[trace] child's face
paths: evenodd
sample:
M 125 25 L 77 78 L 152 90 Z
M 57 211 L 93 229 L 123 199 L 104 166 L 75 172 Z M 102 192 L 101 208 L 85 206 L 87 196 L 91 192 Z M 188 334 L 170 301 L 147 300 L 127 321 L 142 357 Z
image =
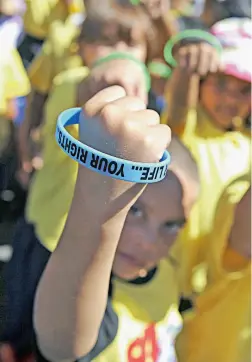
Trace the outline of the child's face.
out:
M 169 172 L 169 177 L 160 183 L 149 185 L 144 192 L 131 209 L 127 217 L 117 250 L 114 262 L 113 269 L 114 274 L 119 277 L 126 280 L 132 280 L 145 274 L 156 266 L 160 260 L 168 255 L 168 250 L 177 237 L 178 233 L 184 225 L 187 212 L 182 205 L 183 193 L 181 186 L 177 178 L 173 173 Z
M 217 74 L 213 74 L 208 76 L 201 86 L 200 99 L 201 103 L 217 125 L 219 127 L 226 130 L 232 127 L 232 122 L 235 117 L 238 117 L 242 119 L 246 119 L 250 112 L 251 104 L 250 106 L 251 96 L 251 85 L 247 82 L 229 75 L 219 73 Z
M 129 54 L 136 58 L 140 61 L 145 63 L 147 55 L 147 45 L 145 39 L 133 39 L 130 43 L 123 40 L 112 43 L 110 40 L 98 42 L 93 44 L 89 44 L 82 42 L 80 46 L 81 56 L 86 66 L 91 67 L 95 61 L 96 61 L 100 58 L 105 57 L 109 55 L 114 52 L 121 52 Z

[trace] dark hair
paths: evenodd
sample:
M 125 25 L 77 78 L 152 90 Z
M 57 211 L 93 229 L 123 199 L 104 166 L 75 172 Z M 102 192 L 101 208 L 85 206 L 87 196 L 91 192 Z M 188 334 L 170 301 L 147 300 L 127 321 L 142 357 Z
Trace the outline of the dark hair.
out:
M 224 19 L 233 17 L 244 18 L 251 18 L 251 4 L 250 0 L 206 0 L 205 7 L 203 14 L 203 18 L 207 18 L 210 13 L 211 22 L 212 23 L 208 25 L 212 25 L 217 22 Z
M 159 56 L 162 56 L 164 44 L 167 39 L 167 35 L 163 27 L 152 19 L 143 5 L 132 5 L 131 0 L 118 0 L 114 1 L 104 0 L 98 2 L 98 0 L 89 0 L 87 10 L 87 16 L 83 24 L 80 36 L 80 40 L 89 43 L 94 43 L 102 41 L 107 42 L 111 45 L 115 44 L 118 40 L 123 40 L 128 43 L 143 37 L 146 41 L 147 49 L 147 61 Z

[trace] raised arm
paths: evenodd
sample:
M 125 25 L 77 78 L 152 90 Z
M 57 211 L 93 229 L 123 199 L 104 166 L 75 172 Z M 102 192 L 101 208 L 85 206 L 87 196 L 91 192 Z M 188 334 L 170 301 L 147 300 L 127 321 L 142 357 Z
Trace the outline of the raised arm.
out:
M 144 189 L 144 185 L 136 184 L 106 177 L 80 166 L 72 204 L 65 227 L 57 248 L 53 253 L 49 261 L 38 288 L 35 304 L 34 319 L 35 328 L 39 349 L 46 358 L 53 361 L 74 360 L 86 355 L 94 346 L 103 317 L 107 301 L 110 276 L 115 252 L 128 210 Z M 159 124 L 159 118 L 155 112 L 146 110 L 144 102 L 137 98 L 125 97 L 125 92 L 121 87 L 115 86 L 100 92 L 87 102 L 84 108 L 86 113 L 89 117 L 80 126 L 80 140 L 84 143 L 105 153 L 129 160 L 143 162 L 157 162 L 162 154 L 168 143 L 170 136 L 168 127 Z
M 215 72 L 219 69 L 220 61 L 217 51 L 210 45 L 204 42 L 196 44 L 192 43 L 186 45 L 182 45 L 175 49 L 175 57 L 177 61 L 177 65 L 174 69 L 167 88 L 167 98 L 168 110 L 166 116 L 166 121 L 176 133 L 177 130 L 181 130 L 185 126 L 188 110 L 197 106 L 199 98 L 199 87 L 201 78 L 207 75 L 208 72 Z

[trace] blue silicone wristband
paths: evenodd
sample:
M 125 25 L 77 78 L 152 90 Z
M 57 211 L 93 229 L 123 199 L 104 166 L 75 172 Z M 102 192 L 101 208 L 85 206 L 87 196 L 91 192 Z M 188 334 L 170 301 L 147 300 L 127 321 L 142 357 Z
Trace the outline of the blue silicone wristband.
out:
M 145 184 L 158 182 L 165 178 L 170 162 L 170 154 L 165 150 L 162 158 L 159 163 L 143 163 L 133 162 L 105 154 L 86 145 L 77 140 L 69 134 L 65 128 L 67 126 L 74 125 L 78 125 L 80 117 L 82 111 L 81 108 L 73 108 L 65 111 L 60 114 L 57 121 L 56 134 L 55 134 L 57 143 L 65 153 L 75 161 L 91 170 L 110 177 L 136 183 L 141 183 Z

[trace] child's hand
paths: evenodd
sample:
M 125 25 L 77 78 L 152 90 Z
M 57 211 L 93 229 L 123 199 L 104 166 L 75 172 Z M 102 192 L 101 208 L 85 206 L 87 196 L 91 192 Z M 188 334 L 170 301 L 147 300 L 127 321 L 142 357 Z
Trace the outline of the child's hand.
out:
M 141 0 L 141 3 L 145 5 L 146 9 L 151 17 L 154 19 L 160 18 L 161 16 L 169 11 L 170 6 L 170 2 L 166 0 Z
M 140 98 L 143 102 L 147 103 L 147 92 L 145 75 L 143 71 L 139 65 L 133 61 L 128 59 L 114 59 L 97 66 L 91 70 L 89 77 L 80 85 L 79 92 L 79 103 L 82 104 L 92 97 L 98 92 L 107 87 L 113 85 L 118 85 L 123 87 L 125 91 L 127 96 L 131 96 Z
M 179 67 L 191 73 L 195 73 L 202 77 L 203 76 L 210 72 L 214 73 L 221 69 L 221 61 L 220 56 L 216 49 L 211 45 L 202 41 L 201 43 L 193 43 L 179 46 L 175 52 L 175 56 L 178 66 Z
M 168 126 L 159 124 L 160 120 L 158 114 L 151 110 L 146 110 L 146 106 L 140 98 L 127 96 L 125 91 L 122 87 L 115 86 L 104 89 L 98 93 L 84 105 L 85 121 L 80 123 L 80 140 L 84 143 L 98 150 L 114 156 L 133 161 L 150 163 L 151 162 L 158 162 L 170 141 L 170 130 Z

